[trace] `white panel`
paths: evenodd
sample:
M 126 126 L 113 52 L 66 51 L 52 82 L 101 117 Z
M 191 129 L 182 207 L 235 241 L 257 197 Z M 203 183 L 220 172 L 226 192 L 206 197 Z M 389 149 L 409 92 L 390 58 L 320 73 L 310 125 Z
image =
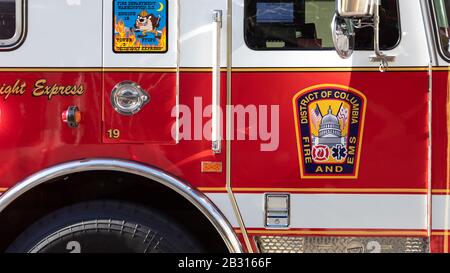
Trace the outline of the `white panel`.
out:
M 219 209 L 224 215 L 232 226 L 235 227 L 239 227 L 238 221 L 237 220 L 230 200 L 227 193 L 207 193 L 206 195 Z
M 432 200 L 432 229 L 435 230 L 449 230 L 450 228 L 450 195 L 433 195 Z
M 374 53 L 370 51 L 356 51 L 350 59 L 345 60 L 340 58 L 334 50 L 323 50 L 317 51 L 311 50 L 303 51 L 299 50 L 289 51 L 255 51 L 248 48 L 244 41 L 244 0 L 233 0 L 233 67 L 370 67 L 378 67 L 380 63 L 373 63 L 369 62 L 369 57 Z M 401 43 L 398 47 L 390 51 L 386 51 L 387 54 L 397 56 L 397 61 L 390 66 L 428 66 L 429 60 L 425 30 L 419 1 L 403 0 L 399 0 L 402 29 Z
M 405 195 L 365 194 L 291 194 L 291 223 L 290 228 L 333 229 L 427 229 L 427 195 Z M 264 194 L 236 194 L 236 198 L 247 228 L 264 228 Z
M 212 33 L 213 29 L 212 18 L 212 14 L 213 10 L 223 10 L 223 23 L 221 36 L 222 42 L 221 66 L 225 68 L 226 64 L 227 44 L 226 40 L 227 34 L 226 28 L 227 24 L 227 0 L 182 0 L 180 4 L 181 8 L 180 9 L 181 14 L 180 16 L 181 22 L 180 27 L 181 31 L 180 42 L 180 52 L 181 50 L 180 63 L 180 67 L 212 67 Z
M 103 34 L 104 38 L 104 62 L 103 60 L 104 67 L 125 67 L 148 68 L 156 67 L 157 68 L 173 68 L 177 67 L 177 47 L 178 35 L 177 31 L 178 25 L 177 18 L 178 0 L 168 0 L 169 5 L 168 22 L 168 51 L 165 53 L 113 53 L 113 0 L 104 0 L 104 14 L 103 18 L 104 30 Z
M 102 0 L 28 0 L 28 20 L 27 25 L 28 31 L 26 39 L 23 45 L 19 48 L 13 51 L 0 52 L 0 67 L 100 67 L 102 63 L 101 59 L 102 31 Z

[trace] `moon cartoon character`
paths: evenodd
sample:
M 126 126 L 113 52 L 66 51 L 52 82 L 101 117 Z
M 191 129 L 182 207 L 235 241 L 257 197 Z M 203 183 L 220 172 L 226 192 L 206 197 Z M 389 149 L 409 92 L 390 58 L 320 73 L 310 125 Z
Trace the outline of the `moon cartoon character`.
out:
M 158 10 L 157 8 L 157 12 L 159 12 L 163 11 L 164 7 L 163 3 L 160 2 L 159 4 L 160 6 Z

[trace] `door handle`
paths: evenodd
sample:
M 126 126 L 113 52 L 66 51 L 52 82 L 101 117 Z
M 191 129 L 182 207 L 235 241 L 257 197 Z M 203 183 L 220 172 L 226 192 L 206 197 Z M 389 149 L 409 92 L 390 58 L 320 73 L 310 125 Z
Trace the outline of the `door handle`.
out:
M 212 67 L 212 135 L 211 133 L 212 149 L 213 153 L 217 154 L 221 153 L 221 143 L 222 139 L 221 134 L 221 122 L 220 97 L 221 77 L 220 73 L 221 63 L 221 40 L 222 18 L 222 10 L 213 10 L 213 34 L 212 45 L 213 49 L 212 52 L 213 56 Z

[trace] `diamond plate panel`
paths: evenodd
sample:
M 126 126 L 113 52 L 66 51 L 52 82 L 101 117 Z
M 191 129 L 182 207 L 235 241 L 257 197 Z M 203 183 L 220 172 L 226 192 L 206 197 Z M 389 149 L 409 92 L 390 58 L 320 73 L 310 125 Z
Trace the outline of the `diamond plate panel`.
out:
M 299 237 L 277 236 L 262 236 L 256 237 L 256 241 L 262 253 L 422 253 L 429 252 L 429 245 L 428 238 L 385 237 Z

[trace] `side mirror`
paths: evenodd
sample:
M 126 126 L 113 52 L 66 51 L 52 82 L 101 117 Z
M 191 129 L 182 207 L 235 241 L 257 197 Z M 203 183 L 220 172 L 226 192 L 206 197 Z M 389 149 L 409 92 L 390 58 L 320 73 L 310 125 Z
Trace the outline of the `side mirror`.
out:
M 344 59 L 350 58 L 353 54 L 355 42 L 355 35 L 353 23 L 351 19 L 341 17 L 336 14 L 335 13 L 332 23 L 333 42 L 336 51 L 339 56 Z
M 341 58 L 349 58 L 353 52 L 355 41 L 355 35 L 354 28 L 374 27 L 374 48 L 375 56 L 370 57 L 370 62 L 380 62 L 380 71 L 383 72 L 387 70 L 390 62 L 395 62 L 395 56 L 389 56 L 380 51 L 380 10 L 381 0 L 336 0 L 336 13 L 331 24 L 332 30 L 333 41 L 336 51 Z
M 340 17 L 349 18 L 361 18 L 372 17 L 374 16 L 374 12 L 375 0 L 337 0 L 336 3 L 337 6 L 336 9 L 337 12 Z

